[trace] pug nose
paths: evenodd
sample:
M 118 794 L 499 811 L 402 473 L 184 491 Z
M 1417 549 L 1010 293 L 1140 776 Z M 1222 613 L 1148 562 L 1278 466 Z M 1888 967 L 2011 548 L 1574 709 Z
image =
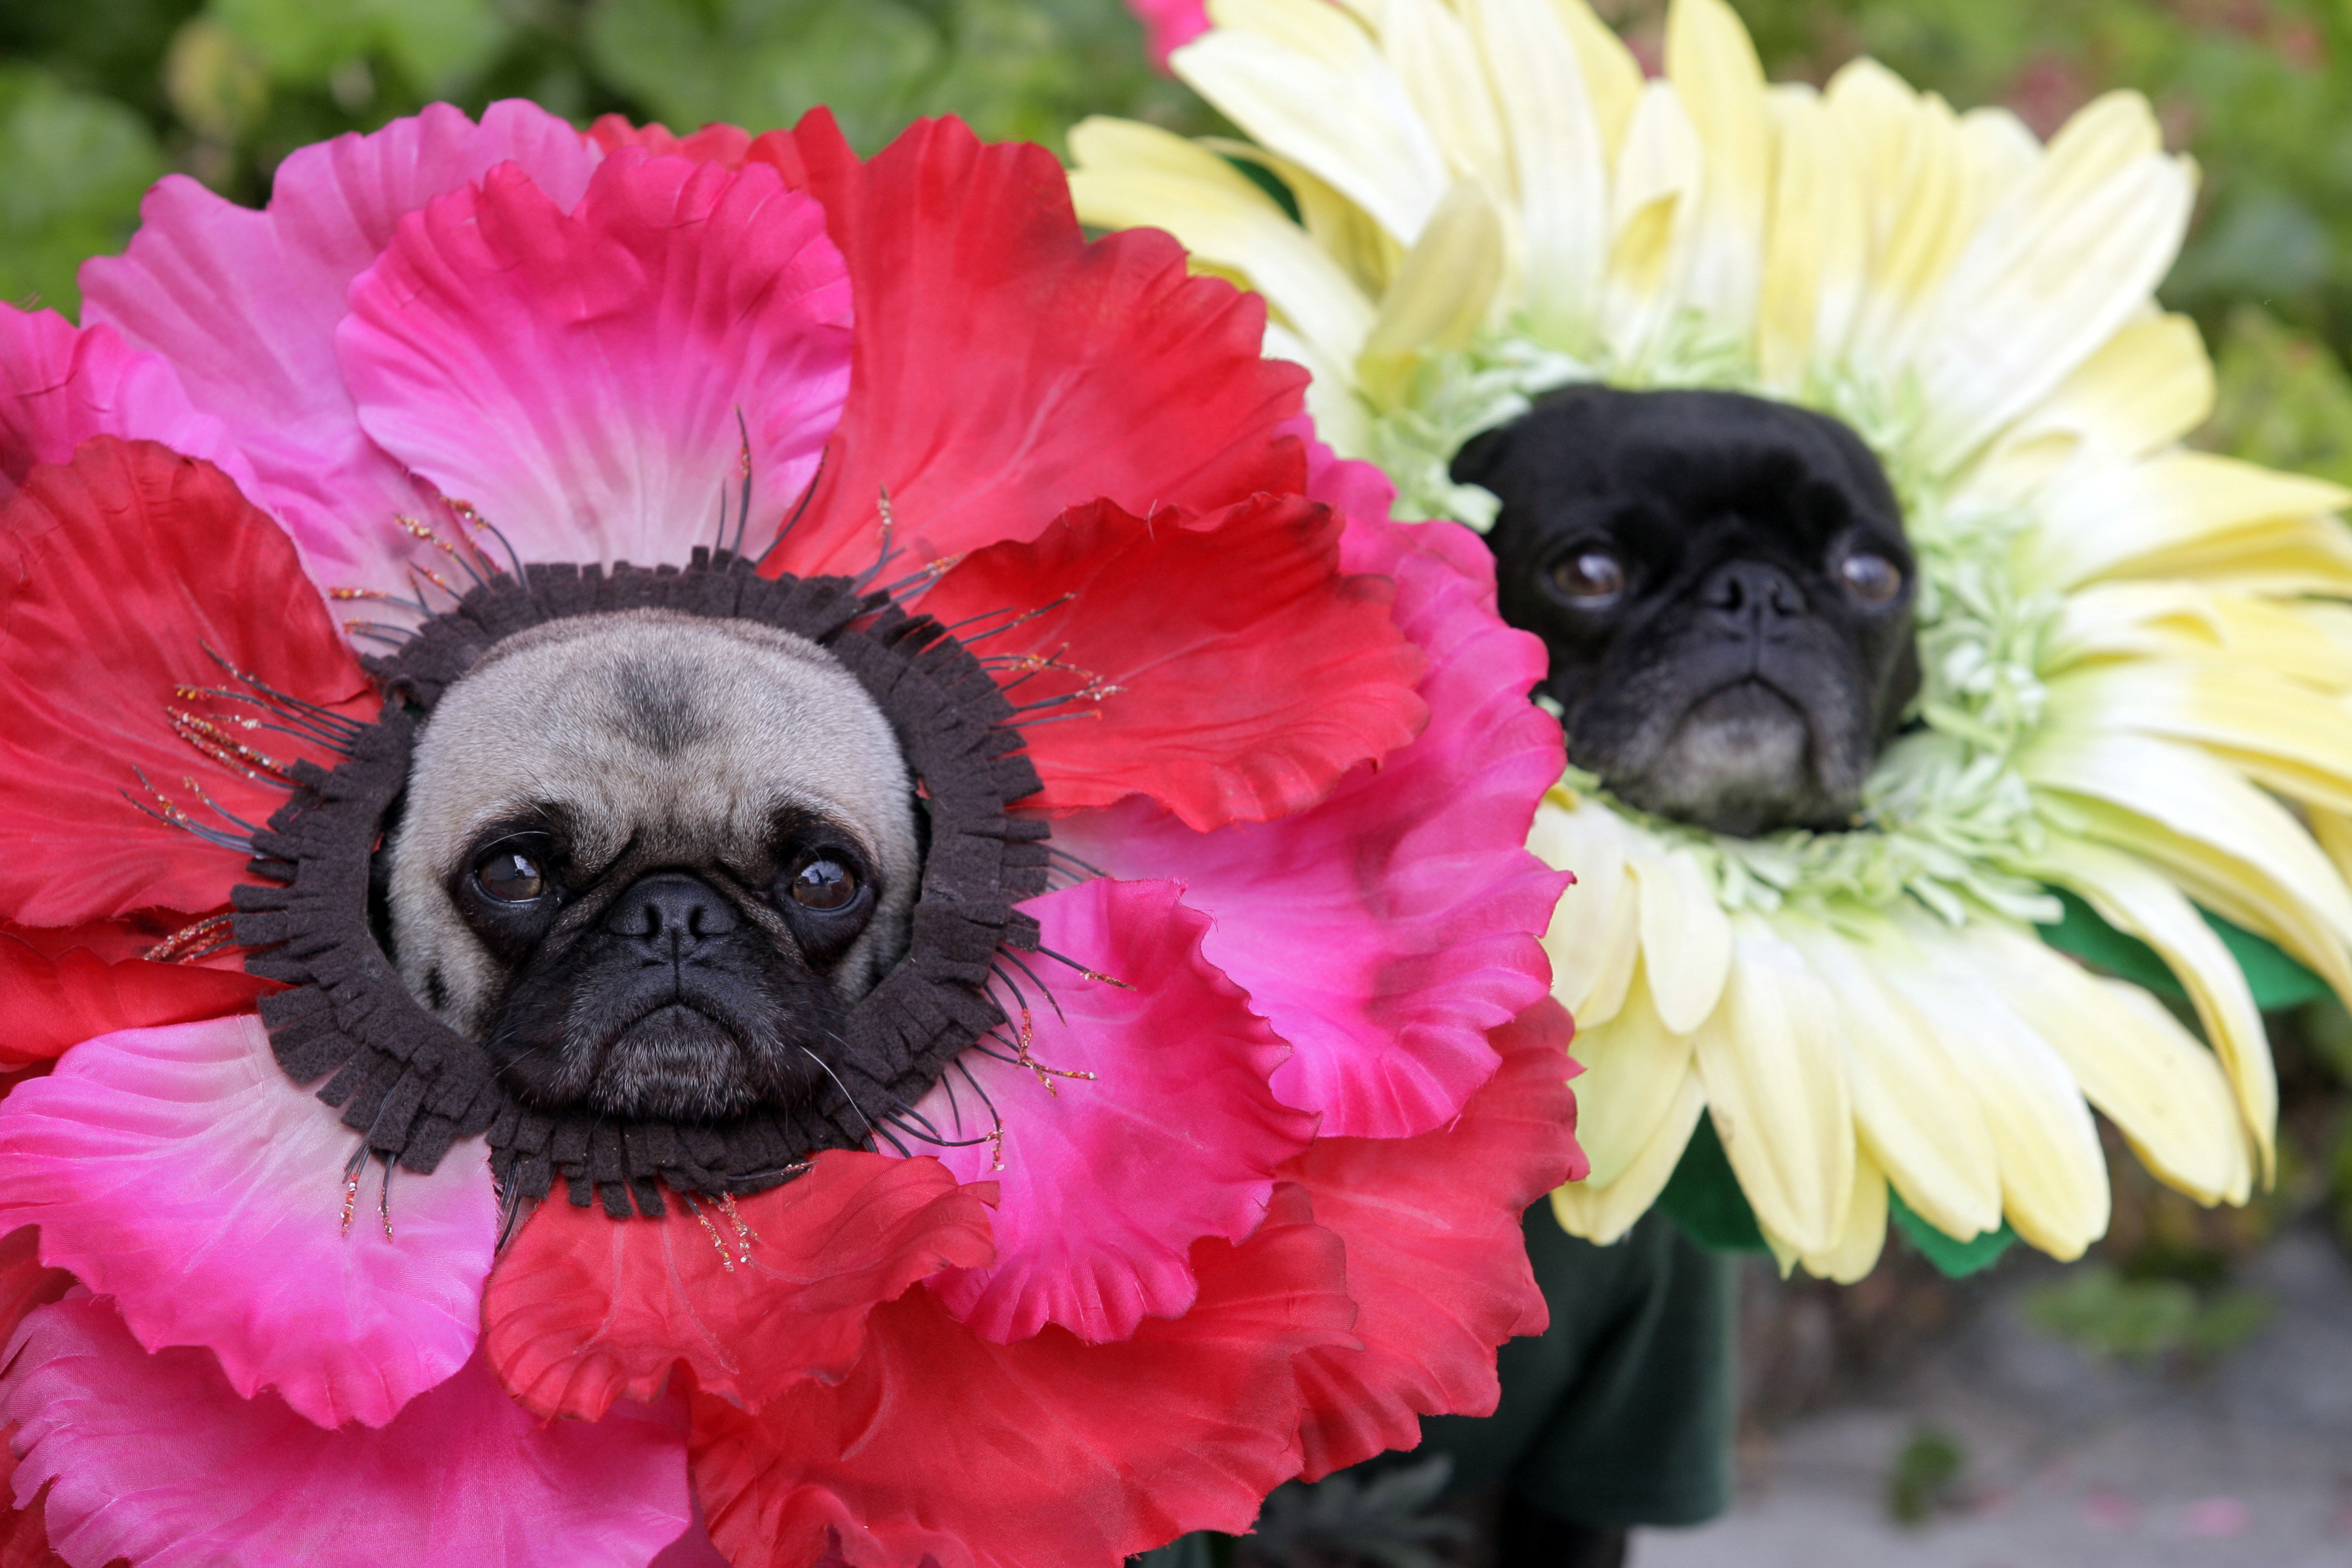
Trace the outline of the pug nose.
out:
M 661 958 L 677 959 L 689 955 L 705 941 L 735 931 L 738 921 L 734 911 L 716 891 L 696 878 L 679 873 L 659 873 L 640 879 L 614 905 L 604 921 L 607 931 L 637 942 Z
M 1769 622 L 1795 619 L 1807 608 L 1802 592 L 1791 579 L 1776 567 L 1759 562 L 1737 560 L 1721 567 L 1706 581 L 1701 596 L 1703 604 L 1718 616 L 1744 630 L 1759 629 Z

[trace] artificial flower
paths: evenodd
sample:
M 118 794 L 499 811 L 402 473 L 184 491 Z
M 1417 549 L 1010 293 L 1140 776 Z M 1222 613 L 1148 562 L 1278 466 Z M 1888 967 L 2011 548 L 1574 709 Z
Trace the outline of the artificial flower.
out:
M 167 179 L 126 253 L 85 268 L 86 321 L 0 313 L 0 1326 L 12 1331 L 0 1398 L 13 1448 L 10 1562 L 285 1564 L 1108 1564 L 1193 1528 L 1244 1529 L 1270 1487 L 1414 1441 L 1420 1415 L 1492 1408 L 1494 1345 L 1543 1320 L 1516 1230 L 1521 1207 L 1577 1169 L 1560 1011 L 1538 940 L 1560 885 L 1523 844 L 1559 761 L 1557 728 L 1519 700 L 1541 652 L 1499 623 L 1475 539 L 1388 523 L 1385 487 L 1314 443 L 1296 369 L 1261 359 L 1262 307 L 1150 234 L 1084 240 L 1053 159 L 932 121 L 861 163 L 821 112 L 788 134 L 571 127 L 524 103 L 499 103 L 478 124 L 447 107 L 289 156 L 260 212 Z M 626 600 L 716 615 L 831 605 L 830 636 L 929 703 L 901 742 L 1011 797 L 966 820 L 947 774 L 922 774 L 937 823 L 910 959 L 879 987 L 952 1048 L 904 1100 L 828 1100 L 859 1134 L 729 1167 L 725 1128 L 540 1132 L 401 990 L 366 930 L 368 860 L 418 716 L 504 616 L 545 618 Z
M 2212 372 L 2193 325 L 2153 303 L 2189 217 L 2195 177 L 2137 94 L 2099 99 L 2044 145 L 2005 110 L 1958 112 L 1864 59 L 1814 88 L 1766 84 L 1748 35 L 1722 0 L 1674 0 L 1662 79 L 1653 80 L 1581 0 L 1212 0 L 1215 27 L 1174 56 L 1174 68 L 1256 142 L 1196 144 L 1141 125 L 1094 120 L 1072 133 L 1080 215 L 1099 226 L 1159 225 L 1268 300 L 1267 350 L 1315 371 L 1308 404 L 1338 450 L 1386 467 L 1412 514 L 1489 521 L 1496 500 L 1446 474 L 1459 444 L 1573 382 L 1727 389 L 1791 401 L 1841 417 L 1871 445 L 1897 487 L 1922 574 L 1917 626 L 1926 681 L 1909 730 L 1881 759 L 1853 830 L 1734 838 L 1641 816 L 1572 768 L 1538 818 L 1535 847 L 1579 877 L 1549 935 L 1559 994 L 1579 1019 L 1589 1180 L 1554 1194 L 1562 1223 L 1596 1241 L 1620 1237 L 1657 1198 L 1705 1114 L 1782 1261 L 1849 1280 L 1875 1263 L 1893 1194 L 1951 1238 L 2014 1232 L 2062 1258 L 2105 1233 L 2111 1199 L 2093 1108 L 2112 1121 L 2153 1172 L 2201 1202 L 2241 1202 L 2273 1172 L 2274 1073 L 2250 986 L 2201 908 L 2269 940 L 2352 995 L 2352 895 L 2326 849 L 2352 839 L 2352 621 L 2326 597 L 2352 591 L 2341 489 L 2183 447 L 2212 404 Z M 2187 988 L 2204 1041 L 2137 986 L 2088 973 L 2037 937 L 2060 914 L 2055 888 L 2155 949 Z M 1296 218 L 1228 159 L 1258 163 L 1295 197 Z

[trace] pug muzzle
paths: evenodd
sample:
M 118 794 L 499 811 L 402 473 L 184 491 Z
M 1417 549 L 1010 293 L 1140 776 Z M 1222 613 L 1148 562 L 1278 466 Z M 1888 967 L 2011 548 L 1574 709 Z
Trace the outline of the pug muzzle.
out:
M 506 1088 L 526 1105 L 678 1121 L 710 1121 L 806 1101 L 824 1080 L 847 1010 L 905 951 L 919 869 L 913 785 L 889 723 L 856 679 L 815 643 L 767 626 L 644 609 L 558 619 L 501 641 L 443 694 L 415 747 L 403 814 L 389 843 L 391 948 L 407 990 L 451 1028 L 483 1047 Z
M 1454 478 L 1489 489 L 1503 503 L 1488 541 L 1497 558 L 1500 610 L 1507 622 L 1542 637 L 1551 656 L 1545 689 L 1561 707 L 1570 760 L 1635 807 L 1733 835 L 1852 826 L 1869 770 L 1920 683 L 1914 634 L 1914 565 L 1896 499 L 1874 457 L 1844 425 L 1813 412 L 1734 393 L 1575 388 L 1548 396 L 1525 416 L 1470 441 L 1453 462 Z

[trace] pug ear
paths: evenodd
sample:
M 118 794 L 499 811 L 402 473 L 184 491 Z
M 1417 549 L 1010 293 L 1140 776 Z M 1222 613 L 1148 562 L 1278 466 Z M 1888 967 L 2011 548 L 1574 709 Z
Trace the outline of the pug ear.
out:
M 1457 484 L 1484 484 L 1503 467 L 1515 443 L 1519 421 L 1516 419 L 1474 437 L 1457 451 L 1449 467 L 1449 477 Z

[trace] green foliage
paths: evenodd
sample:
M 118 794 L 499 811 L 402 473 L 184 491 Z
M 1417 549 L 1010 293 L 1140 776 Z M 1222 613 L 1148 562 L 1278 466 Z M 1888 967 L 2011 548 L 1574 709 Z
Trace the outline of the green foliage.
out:
M 1889 1217 L 1906 1240 L 1948 1278 L 1963 1278 L 1991 1267 L 2019 1238 L 2006 1219 L 1994 1230 L 1964 1241 L 1948 1235 L 1916 1214 L 1889 1184 Z
M 2045 942 L 2100 969 L 2171 1000 L 2185 1001 L 2188 994 L 2160 956 L 2147 944 L 2108 925 L 2083 900 L 2063 889 L 2051 889 L 2065 911 L 2061 922 L 2038 928 Z M 2207 911 L 2203 918 L 2236 959 L 2258 1006 L 2266 1011 L 2297 1006 L 2329 994 L 2326 984 L 2273 943 Z
M 1890 1516 L 1899 1524 L 1915 1528 L 1927 1523 L 1938 1504 L 1947 1500 L 1965 1466 L 1965 1451 L 1956 1437 L 1939 1429 L 1926 1426 L 1914 1431 L 1897 1451 L 1887 1482 L 1887 1506 Z
M 134 110 L 117 101 L 70 88 L 52 73 L 31 66 L 0 67 L 0 300 L 21 305 L 35 301 L 72 313 L 79 304 L 73 274 L 83 258 L 119 247 L 135 225 L 140 195 L 163 170 L 163 160 L 148 126 Z
M 1710 1118 L 1703 1115 L 1656 1204 L 1687 1236 L 1703 1246 L 1724 1251 L 1761 1251 L 1768 1246 Z
M 2181 1354 L 2198 1360 L 2213 1360 L 2247 1341 L 2267 1322 L 2274 1304 L 2259 1291 L 2224 1290 L 2204 1294 L 2179 1279 L 2128 1278 L 2105 1264 L 2086 1264 L 2028 1293 L 2023 1304 L 2028 1318 L 2037 1326 L 2095 1356 L 2135 1361 Z

